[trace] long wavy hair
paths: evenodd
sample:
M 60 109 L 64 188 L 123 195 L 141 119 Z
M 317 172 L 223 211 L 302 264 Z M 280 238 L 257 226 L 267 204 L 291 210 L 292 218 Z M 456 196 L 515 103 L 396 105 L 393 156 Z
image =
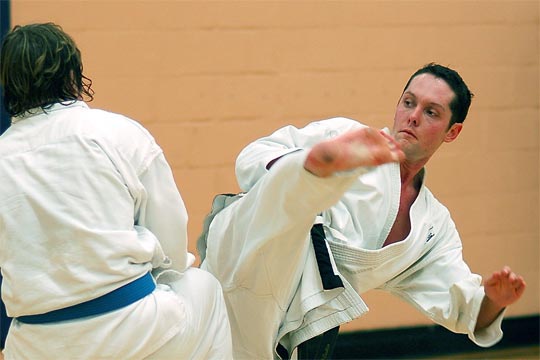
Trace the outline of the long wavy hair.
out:
M 21 26 L 16 26 L 8 33 L 4 39 L 0 53 L 0 79 L 4 92 L 4 103 L 6 111 L 12 116 L 19 116 L 36 108 L 40 108 L 44 111 L 56 103 L 73 102 L 77 100 L 92 101 L 94 92 L 91 88 L 92 81 L 83 74 L 83 68 L 80 51 L 71 37 L 63 31 L 61 27 L 53 23 L 44 23 Z

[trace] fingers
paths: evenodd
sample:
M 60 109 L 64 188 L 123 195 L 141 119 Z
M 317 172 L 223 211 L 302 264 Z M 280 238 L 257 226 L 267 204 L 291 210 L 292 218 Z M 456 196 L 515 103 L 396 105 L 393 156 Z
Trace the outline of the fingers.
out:
M 359 130 L 354 137 L 354 141 L 363 145 L 365 150 L 368 152 L 372 160 L 372 165 L 378 165 L 389 162 L 399 162 L 404 159 L 404 155 L 398 142 L 393 137 L 381 130 L 367 127 Z
M 402 162 L 400 161 L 404 160 L 405 156 L 399 144 L 393 137 L 382 130 L 378 132 L 387 140 L 389 148 L 391 152 L 392 159 L 397 162 Z
M 526 285 L 526 284 L 522 276 L 518 275 L 511 270 L 509 266 L 505 266 L 502 270 L 494 272 L 489 279 L 486 280 L 485 285 L 488 286 L 496 286 L 494 285 L 504 286 L 505 285 L 510 286 L 517 290 L 523 291 Z
M 513 286 L 515 286 L 516 295 L 519 297 L 521 297 L 521 296 L 525 290 L 526 286 L 527 286 L 525 280 L 520 276 L 519 275 L 517 283 Z
M 484 286 L 486 295 L 495 303 L 502 307 L 505 307 L 514 303 L 521 297 L 525 290 L 526 284 L 522 276 L 518 275 L 512 271 L 509 267 L 505 266 L 499 271 L 494 272 L 489 279 L 485 281 Z
M 491 278 L 501 279 L 504 278 L 508 278 L 512 273 L 511 269 L 507 266 L 504 266 L 501 270 L 493 272 Z
M 382 136 L 387 139 L 389 143 L 394 145 L 395 148 L 399 148 L 399 145 L 397 141 L 389 134 L 382 130 L 379 131 L 379 132 Z

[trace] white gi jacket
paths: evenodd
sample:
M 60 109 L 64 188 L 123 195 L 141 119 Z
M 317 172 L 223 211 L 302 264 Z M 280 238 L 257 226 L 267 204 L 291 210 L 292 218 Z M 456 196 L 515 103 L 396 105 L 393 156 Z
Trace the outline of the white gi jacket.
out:
M 404 240 L 382 248 L 397 215 L 400 196 L 400 168 L 396 163 L 344 173 L 328 178 L 319 178 L 305 171 L 303 164 L 308 151 L 297 151 L 311 147 L 317 142 L 363 126 L 352 119 L 335 118 L 310 124 L 301 130 L 289 125 L 247 146 L 238 156 L 236 170 L 239 184 L 247 194 L 217 215 L 210 226 L 204 267 L 216 275 L 224 288 L 231 324 L 236 359 L 277 357 L 274 350 L 279 341 L 290 353 L 298 344 L 327 330 L 361 315 L 368 310 L 359 295 L 368 290 L 377 288 L 391 292 L 409 303 L 437 323 L 455 332 L 468 334 L 469 338 L 480 346 L 490 346 L 500 340 L 502 315 L 488 328 L 475 333 L 474 328 L 484 294 L 480 276 L 472 273 L 462 258 L 462 244 L 448 211 L 424 185 L 410 210 L 411 232 Z M 329 249 L 333 255 L 334 269 L 344 282 L 344 288 L 323 290 L 309 235 L 310 229 L 320 211 Z M 267 164 L 280 156 L 284 156 L 267 171 Z
M 84 102 L 79 101 L 67 106 L 57 103 L 48 111 L 13 119 L 13 124 L 0 138 L 0 267 L 3 275 L 2 296 L 10 317 L 43 313 L 77 304 L 103 295 L 142 276 L 153 268 L 168 267 L 182 273 L 195 259 L 187 251 L 187 212 L 162 151 L 148 132 L 137 123 L 123 116 L 89 108 Z M 96 317 L 50 324 L 29 325 L 13 320 L 4 353 L 6 359 L 39 358 L 45 353 L 54 358 L 75 359 L 138 359 L 151 354 L 179 332 L 186 317 L 182 302 L 168 287 L 159 284 L 152 294 L 122 309 Z

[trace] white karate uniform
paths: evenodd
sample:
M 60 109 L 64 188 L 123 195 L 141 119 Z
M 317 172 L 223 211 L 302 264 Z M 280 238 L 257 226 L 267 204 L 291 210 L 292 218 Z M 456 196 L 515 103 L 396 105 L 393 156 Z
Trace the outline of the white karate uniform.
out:
M 300 343 L 325 331 L 360 316 L 368 310 L 360 296 L 365 291 L 376 288 L 388 291 L 408 302 L 436 322 L 455 332 L 467 334 L 479 346 L 491 346 L 502 338 L 500 326 L 502 315 L 488 328 L 474 333 L 475 323 L 484 293 L 480 276 L 472 273 L 462 258 L 461 241 L 447 209 L 435 199 L 429 190 L 423 185 L 410 211 L 411 233 L 402 241 L 383 247 L 397 215 L 400 196 L 400 168 L 396 163 L 337 174 L 328 178 L 318 178 L 302 168 L 308 149 L 320 141 L 363 126 L 356 121 L 344 118 L 335 118 L 310 124 L 301 130 L 289 125 L 247 146 L 238 157 L 236 171 L 240 186 L 247 194 L 217 215 L 212 222 L 208 233 L 206 258 L 202 267 L 213 273 L 222 283 L 231 321 L 235 359 L 262 358 L 278 358 L 274 350 L 279 342 L 291 353 Z M 309 235 L 310 229 L 319 212 L 333 260 L 334 271 L 343 279 L 344 287 L 330 290 L 323 290 Z M 282 156 L 270 169 L 266 169 L 267 163 Z
M 223 359 L 231 357 L 230 330 L 220 285 L 212 275 L 191 266 L 195 257 L 187 252 L 187 212 L 162 151 L 153 138 L 141 125 L 123 116 L 90 108 L 82 101 L 69 104 L 56 104 L 50 109 L 14 119 L 13 124 L 0 138 L 0 267 L 3 275 L 2 296 L 8 315 L 14 318 L 8 334 L 4 351 L 4 359 L 141 359 L 150 355 L 165 358 Z M 50 312 L 97 298 L 139 278 L 150 271 L 158 285 L 152 293 L 128 306 L 96 316 L 44 324 L 28 324 L 18 321 L 16 317 Z

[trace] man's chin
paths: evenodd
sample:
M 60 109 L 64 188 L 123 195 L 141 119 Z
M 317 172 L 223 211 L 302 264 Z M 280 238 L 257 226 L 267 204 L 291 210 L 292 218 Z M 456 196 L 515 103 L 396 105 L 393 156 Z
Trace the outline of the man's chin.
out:
M 407 139 L 399 139 L 401 140 L 397 140 L 397 141 L 406 157 L 408 159 L 412 158 L 416 152 L 416 146 L 413 144 Z

